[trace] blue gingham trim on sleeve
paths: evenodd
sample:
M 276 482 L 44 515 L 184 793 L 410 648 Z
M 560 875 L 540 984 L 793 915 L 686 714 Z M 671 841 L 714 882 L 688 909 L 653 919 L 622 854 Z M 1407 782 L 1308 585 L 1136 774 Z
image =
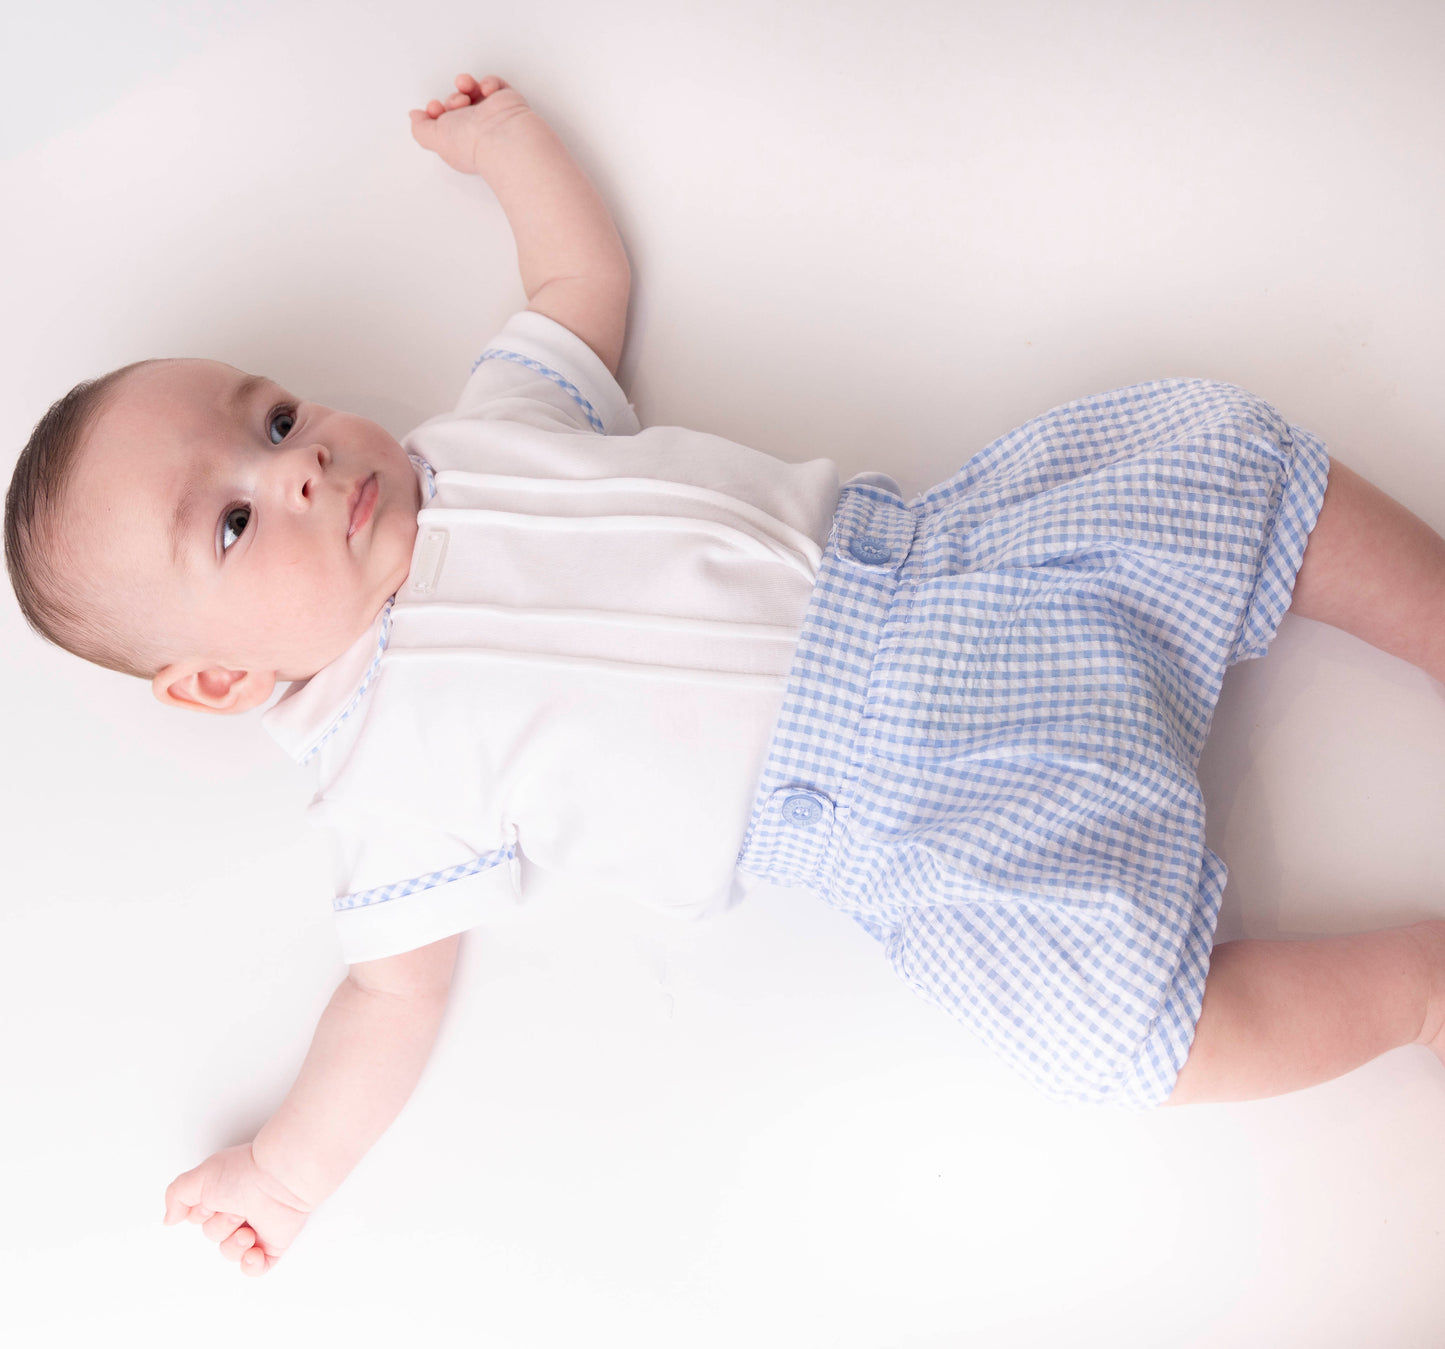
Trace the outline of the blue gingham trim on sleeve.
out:
M 468 862 L 441 870 L 338 897 L 333 902 L 333 911 L 337 912 L 378 905 L 447 884 L 500 866 L 512 864 L 517 855 L 517 846 L 515 840 L 499 848 L 481 855 Z
M 604 424 L 593 406 L 577 387 L 563 375 L 540 362 L 515 352 L 500 348 L 486 348 L 473 364 L 469 373 L 474 373 L 484 361 L 496 359 L 513 361 L 542 375 L 562 388 L 584 413 L 591 428 L 599 433 L 604 433 Z

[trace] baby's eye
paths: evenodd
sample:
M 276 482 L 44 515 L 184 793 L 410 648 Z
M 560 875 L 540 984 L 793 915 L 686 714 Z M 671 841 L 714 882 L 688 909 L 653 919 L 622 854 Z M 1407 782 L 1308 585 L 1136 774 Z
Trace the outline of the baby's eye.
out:
M 292 430 L 296 422 L 296 418 L 292 409 L 282 407 L 273 411 L 268 420 L 268 433 L 271 443 L 279 445 Z
M 250 508 L 242 506 L 233 508 L 223 516 L 221 535 L 221 545 L 223 552 L 231 547 L 245 530 L 249 521 L 251 513 Z

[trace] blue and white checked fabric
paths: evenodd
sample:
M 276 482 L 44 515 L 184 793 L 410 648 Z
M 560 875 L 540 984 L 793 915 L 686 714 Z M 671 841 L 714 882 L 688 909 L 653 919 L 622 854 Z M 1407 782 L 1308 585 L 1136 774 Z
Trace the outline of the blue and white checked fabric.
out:
M 1283 614 L 1327 484 L 1328 456 L 1317 437 L 1287 425 L 1269 405 L 1231 385 L 1172 379 L 1118 390 L 1054 409 L 985 447 L 953 478 L 910 503 L 874 484 L 845 487 L 806 618 L 738 865 L 746 873 L 814 889 L 873 933 L 906 983 L 971 1026 L 1002 1057 L 1053 1099 L 1147 1107 L 1166 1099 L 1188 1052 L 1200 1008 L 1226 867 L 1204 844 L 1204 811 L 1195 771 L 1227 665 L 1263 653 Z

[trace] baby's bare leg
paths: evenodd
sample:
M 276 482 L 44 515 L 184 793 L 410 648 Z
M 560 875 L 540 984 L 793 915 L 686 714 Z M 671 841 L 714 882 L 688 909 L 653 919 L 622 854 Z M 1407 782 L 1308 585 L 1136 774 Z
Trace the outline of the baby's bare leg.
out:
M 1331 460 L 1327 489 L 1316 526 L 1311 532 L 1293 593 L 1290 612 L 1346 630 L 1377 647 L 1417 665 L 1438 681 L 1445 682 L 1445 540 L 1410 511 L 1338 461 Z
M 1285 1093 L 1332 1079 L 1395 1047 L 1425 1043 L 1445 1062 L 1445 922 L 1433 921 L 1393 930 L 1318 940 L 1229 942 L 1214 948 L 1195 1040 L 1168 1104 L 1251 1099 Z M 1290 611 L 1341 628 L 1445 681 L 1445 541 L 1414 514 L 1345 466 L 1332 459 L 1325 498 L 1296 580 Z
M 1253 1099 L 1286 1093 L 1330 1080 L 1394 1048 L 1413 1043 L 1428 1045 L 1445 1063 L 1445 921 L 1434 920 L 1403 928 L 1345 937 L 1291 941 L 1235 941 L 1214 948 L 1195 1039 L 1168 1105 Z

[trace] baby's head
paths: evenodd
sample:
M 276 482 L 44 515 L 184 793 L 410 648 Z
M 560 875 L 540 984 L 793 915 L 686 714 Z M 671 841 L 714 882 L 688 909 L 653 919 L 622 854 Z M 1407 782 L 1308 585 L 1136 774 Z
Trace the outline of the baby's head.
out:
M 420 487 L 404 448 L 376 423 L 296 399 L 273 382 L 210 360 L 156 360 L 129 366 L 73 389 L 43 416 L 17 463 L 6 501 L 5 553 L 14 588 L 28 622 L 47 639 L 95 663 L 151 680 L 157 697 L 171 705 L 216 712 L 242 712 L 265 701 L 278 681 L 308 678 L 358 640 L 407 576 L 415 536 Z

